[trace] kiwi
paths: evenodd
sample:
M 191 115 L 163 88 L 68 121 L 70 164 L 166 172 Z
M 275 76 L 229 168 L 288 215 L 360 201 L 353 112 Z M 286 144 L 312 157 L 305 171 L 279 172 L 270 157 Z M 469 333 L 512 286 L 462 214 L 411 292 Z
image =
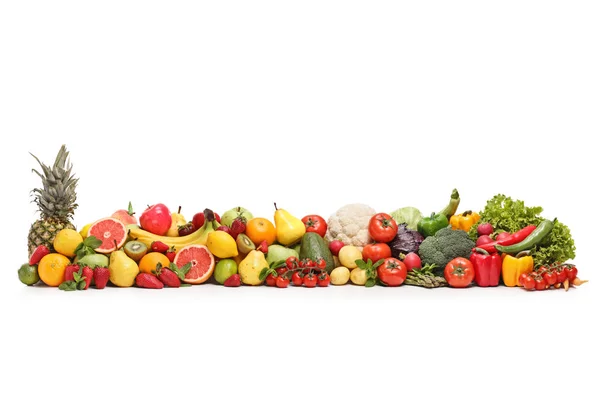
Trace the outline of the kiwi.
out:
M 147 246 L 143 243 L 138 241 L 129 241 L 124 245 L 124 250 L 128 257 L 132 259 L 137 262 L 146 254 L 148 250 Z
M 252 242 L 248 236 L 242 233 L 239 233 L 236 240 L 237 247 L 239 252 L 243 254 L 247 254 L 248 253 L 256 248 L 254 243 Z

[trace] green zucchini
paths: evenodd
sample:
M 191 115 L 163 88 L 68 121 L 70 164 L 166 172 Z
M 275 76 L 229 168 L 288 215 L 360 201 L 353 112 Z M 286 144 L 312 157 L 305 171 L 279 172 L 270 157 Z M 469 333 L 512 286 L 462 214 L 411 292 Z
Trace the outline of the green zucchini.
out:
M 458 192 L 457 189 L 453 189 L 448 205 L 437 214 L 442 214 L 446 216 L 449 220 L 456 212 L 458 208 L 460 201 L 460 197 Z

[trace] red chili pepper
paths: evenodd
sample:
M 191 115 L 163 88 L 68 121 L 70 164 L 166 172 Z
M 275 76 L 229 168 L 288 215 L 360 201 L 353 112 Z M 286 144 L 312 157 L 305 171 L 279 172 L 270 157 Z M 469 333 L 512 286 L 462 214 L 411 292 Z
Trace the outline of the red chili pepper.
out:
M 495 245 L 507 246 L 515 244 L 520 243 L 536 229 L 536 225 L 530 225 L 501 240 L 488 243 L 478 246 L 479 248 L 491 253 L 497 252 Z
M 474 267 L 475 273 L 475 281 L 477 285 L 481 287 L 498 286 L 502 269 L 502 257 L 497 253 L 490 253 L 478 247 L 479 248 L 474 248 L 470 260 Z

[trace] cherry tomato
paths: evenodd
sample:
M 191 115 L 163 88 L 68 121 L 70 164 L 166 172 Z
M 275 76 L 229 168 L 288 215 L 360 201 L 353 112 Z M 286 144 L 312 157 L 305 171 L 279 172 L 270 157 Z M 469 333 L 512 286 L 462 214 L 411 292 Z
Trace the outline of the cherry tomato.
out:
M 329 286 L 330 282 L 330 277 L 328 273 L 326 272 L 322 272 L 324 273 L 319 274 L 318 279 L 318 285 L 321 287 L 325 287 Z
M 524 280 L 528 278 L 531 275 L 528 273 L 522 273 L 519 277 L 518 281 L 520 286 L 524 286 L 523 284 Z
M 456 288 L 463 288 L 469 286 L 473 281 L 475 274 L 472 263 L 468 259 L 461 257 L 457 257 L 449 262 L 444 269 L 444 276 L 449 285 Z
M 288 271 L 287 267 L 279 267 L 275 269 L 278 276 L 282 276 Z
M 315 267 L 320 269 L 321 270 L 325 270 L 325 269 L 327 265 L 326 260 L 322 258 L 319 258 L 317 262 L 315 263 Z
M 407 274 L 407 268 L 405 264 L 401 261 L 395 258 L 390 257 L 385 259 L 383 263 L 377 268 L 377 274 L 380 281 L 384 284 L 391 287 L 399 286 L 403 283 L 406 278 Z
M 543 277 L 546 282 L 547 285 L 552 286 L 557 283 L 557 274 L 555 271 L 549 270 L 542 274 Z
M 522 287 L 527 290 L 534 290 L 536 285 L 536 283 L 532 275 L 530 274 L 522 274 L 526 276 L 521 280 L 520 281 Z
M 265 281 L 266 285 L 269 286 L 275 286 L 276 284 L 276 277 L 272 276 L 274 275 L 270 273 L 267 277 Z
M 316 287 L 317 283 L 317 279 L 316 275 L 312 274 L 313 273 L 309 273 L 305 275 L 303 279 L 303 284 L 305 287 L 312 288 Z
M 303 283 L 303 275 L 300 271 L 296 271 L 292 274 L 292 278 L 291 278 L 293 285 L 297 286 L 301 286 Z
M 575 266 L 571 266 L 569 265 L 565 267 L 567 278 L 570 282 L 574 281 L 577 276 L 578 272 L 577 268 Z
M 304 217 L 301 221 L 305 224 L 306 232 L 312 232 L 316 233 L 322 237 L 324 237 L 326 233 L 327 229 L 327 224 L 324 218 L 320 216 L 316 215 L 309 215 Z
M 298 268 L 299 266 L 299 261 L 297 257 L 293 256 L 286 258 L 286 265 L 288 270 L 293 270 Z
M 547 284 L 543 276 L 538 274 L 537 273 L 534 277 L 535 283 L 535 290 L 546 290 L 547 286 Z
M 549 270 L 546 266 L 540 266 L 535 272 L 542 275 Z
M 370 218 L 368 227 L 370 236 L 376 241 L 385 243 L 389 242 L 395 238 L 398 230 L 397 224 L 393 218 L 388 214 L 383 213 L 379 213 Z
M 289 279 L 282 276 L 278 276 L 276 279 L 276 286 L 279 288 L 285 288 L 289 286 L 290 280 Z
M 311 269 L 315 267 L 315 262 L 310 259 L 306 258 L 307 259 L 302 260 L 300 264 L 300 267 L 304 269 L 301 271 L 305 274 L 308 274 L 311 270 Z
M 363 260 L 366 261 L 371 259 L 373 263 L 382 259 L 391 257 L 391 249 L 387 244 L 383 243 L 374 243 L 368 244 L 363 248 Z

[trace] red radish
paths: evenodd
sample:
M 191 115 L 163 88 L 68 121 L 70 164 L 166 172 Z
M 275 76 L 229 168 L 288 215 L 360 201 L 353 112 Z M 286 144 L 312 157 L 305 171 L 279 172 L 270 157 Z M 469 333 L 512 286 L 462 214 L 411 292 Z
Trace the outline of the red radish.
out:
M 477 228 L 477 232 L 478 236 L 488 235 L 488 236 L 492 234 L 494 230 L 493 226 L 489 223 L 481 223 Z
M 331 252 L 334 256 L 338 256 L 339 252 L 341 249 L 341 248 L 345 246 L 344 242 L 343 242 L 340 240 L 334 240 L 329 243 L 329 248 Z
M 404 259 L 402 260 L 406 267 L 408 272 L 409 272 L 413 269 L 420 269 L 422 266 L 421 260 L 419 256 L 415 253 L 414 252 L 410 252 L 404 256 Z
M 508 232 L 501 232 L 496 236 L 496 240 L 499 241 L 503 240 L 507 238 L 512 234 Z
M 490 243 L 494 241 L 489 235 L 482 235 L 481 237 L 480 235 L 476 242 L 476 246 L 480 246 L 484 244 Z

